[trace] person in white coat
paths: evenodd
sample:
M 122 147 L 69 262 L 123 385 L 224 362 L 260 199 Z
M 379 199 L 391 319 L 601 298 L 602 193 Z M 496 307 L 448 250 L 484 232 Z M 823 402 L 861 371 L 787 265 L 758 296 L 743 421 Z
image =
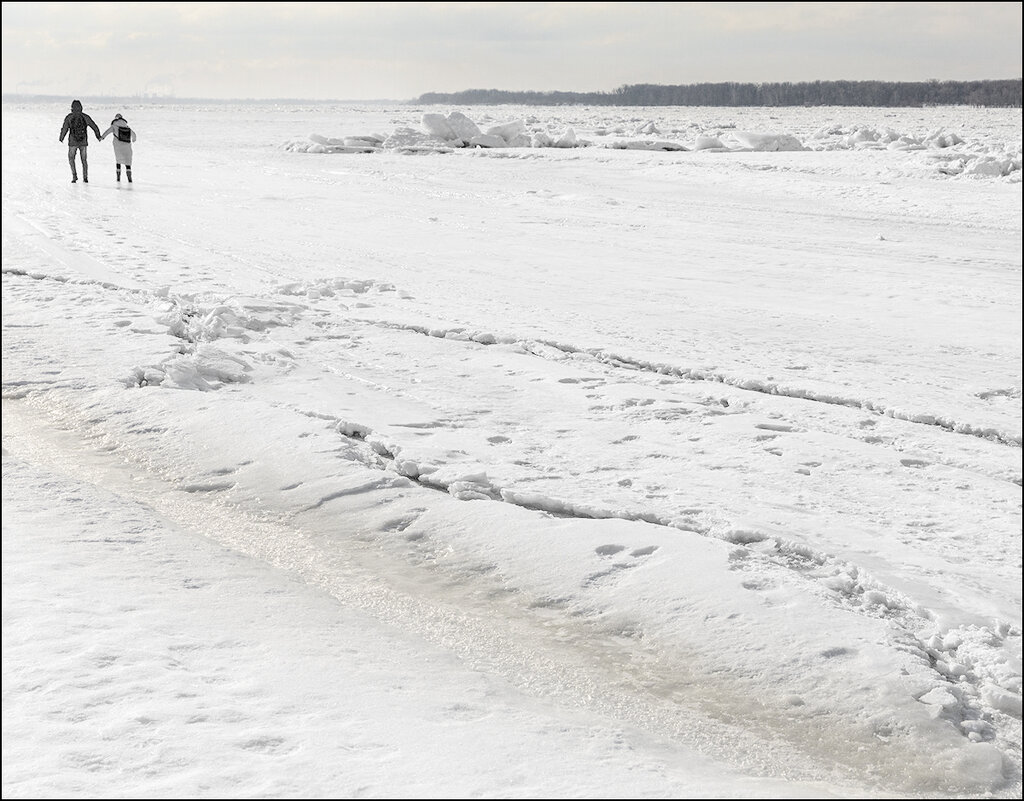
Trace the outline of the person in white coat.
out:
M 116 161 L 116 180 L 120 183 L 122 163 L 125 167 L 127 182 L 132 183 L 132 160 L 133 152 L 132 143 L 136 141 L 136 134 L 119 112 L 112 121 L 110 126 L 100 137 L 101 141 L 111 134 L 114 134 L 113 143 L 114 153 Z

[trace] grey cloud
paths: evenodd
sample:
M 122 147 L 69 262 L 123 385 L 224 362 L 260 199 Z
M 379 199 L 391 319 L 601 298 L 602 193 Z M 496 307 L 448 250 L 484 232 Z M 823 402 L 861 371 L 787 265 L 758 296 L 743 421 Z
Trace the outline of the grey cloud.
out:
M 684 83 L 738 81 L 985 79 L 1021 77 L 1020 3 L 135 3 L 3 3 L 3 91 L 49 86 L 59 94 L 76 90 L 68 81 L 82 71 L 76 66 L 121 53 L 132 67 L 126 71 L 102 70 L 97 79 L 123 92 L 142 91 L 146 85 L 173 83 L 179 95 L 218 97 L 413 97 L 424 92 L 482 88 L 592 91 L 611 90 L 624 83 Z

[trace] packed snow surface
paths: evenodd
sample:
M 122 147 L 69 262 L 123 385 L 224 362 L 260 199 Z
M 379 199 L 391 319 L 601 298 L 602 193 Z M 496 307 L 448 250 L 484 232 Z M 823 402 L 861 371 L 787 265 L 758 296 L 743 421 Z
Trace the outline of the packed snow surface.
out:
M 1021 118 L 1019 109 L 450 108 L 263 104 L 137 104 L 84 109 L 99 121 L 120 111 L 135 129 L 134 184 L 116 183 L 109 145 L 89 143 L 89 183 L 73 184 L 59 133 L 64 104 L 3 104 L 3 797 L 1020 797 L 1021 787 Z

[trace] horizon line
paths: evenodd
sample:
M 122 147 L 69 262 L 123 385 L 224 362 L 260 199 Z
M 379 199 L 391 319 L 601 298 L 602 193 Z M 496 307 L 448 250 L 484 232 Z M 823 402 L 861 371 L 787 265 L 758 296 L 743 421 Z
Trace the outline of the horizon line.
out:
M 818 79 L 802 81 L 743 82 L 735 81 L 705 82 L 686 84 L 658 84 L 650 83 L 626 84 L 614 90 L 583 91 L 571 90 L 540 90 L 464 89 L 450 92 L 430 91 L 422 93 L 418 97 L 404 99 L 390 98 L 356 99 L 348 98 L 258 97 L 208 97 L 194 96 L 180 97 L 173 95 L 151 93 L 117 94 L 83 94 L 78 96 L 92 101 L 123 100 L 143 101 L 200 102 L 298 103 L 390 103 L 407 104 L 420 102 L 423 96 L 455 96 L 472 92 L 489 92 L 501 94 L 511 94 L 614 95 L 619 89 L 640 86 L 660 86 L 665 87 L 715 85 L 725 83 L 758 85 L 824 83 L 879 83 L 902 84 L 953 83 L 959 84 L 1016 81 L 1024 80 L 1020 77 L 964 80 L 942 79 L 880 81 L 875 79 Z M 58 101 L 71 96 L 45 93 L 7 92 L 0 94 L 2 100 L 21 98 Z

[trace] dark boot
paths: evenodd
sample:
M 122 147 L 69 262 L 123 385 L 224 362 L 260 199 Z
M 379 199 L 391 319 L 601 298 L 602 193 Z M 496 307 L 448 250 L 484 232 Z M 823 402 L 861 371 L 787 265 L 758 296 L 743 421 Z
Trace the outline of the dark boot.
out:
M 116 166 L 116 178 L 117 182 L 120 182 L 121 178 L 121 164 L 118 163 Z
M 125 169 L 126 173 L 127 180 L 130 184 L 132 181 L 132 170 L 131 166 L 126 165 Z

